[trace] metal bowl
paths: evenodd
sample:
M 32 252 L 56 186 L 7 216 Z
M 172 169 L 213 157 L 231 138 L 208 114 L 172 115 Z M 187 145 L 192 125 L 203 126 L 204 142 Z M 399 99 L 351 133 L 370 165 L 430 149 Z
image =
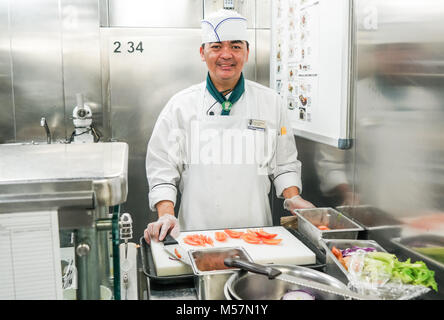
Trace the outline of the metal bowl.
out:
M 242 270 L 232 274 L 225 284 L 224 289 L 225 298 L 228 300 L 280 300 L 285 293 L 291 290 L 298 290 L 302 289 L 312 292 L 315 296 L 315 300 L 344 300 L 344 297 L 338 295 L 303 287 L 280 280 L 274 279 L 270 280 L 266 276 Z M 294 275 L 297 276 L 341 289 L 347 289 L 346 285 L 338 280 L 324 273 L 305 267 L 290 265 L 274 265 L 273 263 L 272 267 L 278 269 L 284 274 Z

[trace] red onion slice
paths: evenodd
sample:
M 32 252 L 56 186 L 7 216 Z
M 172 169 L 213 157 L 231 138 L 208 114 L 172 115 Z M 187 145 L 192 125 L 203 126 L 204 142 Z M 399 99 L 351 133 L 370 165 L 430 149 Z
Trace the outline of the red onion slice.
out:
M 315 296 L 309 292 L 302 290 L 294 290 L 286 293 L 282 296 L 281 300 L 315 300 Z

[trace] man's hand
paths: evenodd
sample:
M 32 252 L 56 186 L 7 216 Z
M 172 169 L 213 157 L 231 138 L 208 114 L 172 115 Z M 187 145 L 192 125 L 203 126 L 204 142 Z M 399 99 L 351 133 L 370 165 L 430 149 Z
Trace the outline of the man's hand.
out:
M 173 238 L 177 238 L 179 236 L 180 232 L 178 220 L 174 217 L 174 206 L 173 202 L 169 201 L 161 201 L 155 205 L 158 212 L 159 216 L 158 220 L 147 225 L 147 227 L 144 232 L 145 241 L 149 244 L 152 238 L 156 241 L 162 241 L 169 232 Z
M 284 209 L 288 210 L 289 211 L 294 215 L 296 213 L 292 212 L 296 209 L 316 208 L 315 207 L 311 202 L 310 202 L 303 199 L 299 194 L 288 199 L 284 199 Z
M 284 202 L 284 209 L 288 210 L 289 211 L 294 215 L 296 213 L 292 212 L 296 209 L 315 208 L 313 204 L 308 201 L 304 200 L 299 194 L 299 188 L 295 186 L 292 186 L 287 188 L 283 190 L 283 195 L 285 199 Z
M 149 244 L 152 238 L 156 241 L 162 241 L 169 232 L 173 238 L 177 238 L 179 236 L 180 232 L 178 220 L 176 219 L 174 215 L 164 214 L 156 221 L 149 224 L 148 225 L 144 232 L 144 237 L 147 243 Z

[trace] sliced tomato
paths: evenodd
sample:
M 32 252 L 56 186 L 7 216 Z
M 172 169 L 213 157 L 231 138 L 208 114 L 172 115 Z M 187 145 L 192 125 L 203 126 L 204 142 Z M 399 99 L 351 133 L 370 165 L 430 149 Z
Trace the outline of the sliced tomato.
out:
M 282 240 L 283 239 L 273 239 L 263 238 L 262 241 L 264 244 L 271 245 L 275 245 L 279 244 Z
M 199 242 L 197 242 L 193 240 L 190 238 L 185 237 L 183 240 L 185 243 L 193 246 L 199 246 L 202 244 Z
M 245 232 L 240 232 L 228 229 L 225 229 L 224 232 L 228 234 L 231 238 L 240 238 L 244 233 Z
M 177 250 L 177 248 L 175 248 L 174 251 L 176 255 L 180 260 L 182 257 Z
M 196 246 L 205 246 L 205 241 L 201 239 L 202 238 L 198 235 L 186 235 L 188 236 L 184 237 L 184 242 L 191 245 Z
M 215 239 L 218 241 L 222 242 L 227 240 L 228 236 L 225 232 L 215 232 Z
M 340 250 L 334 246 L 333 246 L 331 250 L 332 252 L 338 260 L 342 259 L 343 257 L 342 258 L 342 254 L 341 250 Z
M 214 245 L 214 242 L 212 238 L 208 236 L 201 234 L 190 234 L 186 236 L 185 236 L 183 240 L 186 243 L 190 245 L 197 246 L 205 246 L 208 244 L 212 246 Z
M 272 234 L 267 232 L 262 229 L 258 230 L 260 231 L 256 231 L 256 233 L 258 236 L 262 238 L 271 239 L 277 236 L 277 234 Z
M 207 242 L 206 237 L 203 235 L 199 234 L 197 235 L 196 236 L 196 237 L 200 242 L 202 246 L 206 246 Z
M 254 235 L 251 233 L 246 233 L 241 236 L 241 237 L 245 242 L 253 244 L 258 244 L 262 243 L 262 240 L 258 237 Z
M 184 238 L 183 239 L 184 242 L 190 244 L 194 246 L 200 246 L 200 241 L 199 241 L 194 237 L 189 235 Z
M 213 246 L 214 244 L 214 242 L 211 237 L 207 236 L 205 238 L 205 242 L 210 245 Z
M 322 231 L 331 230 L 330 228 L 324 225 L 321 225 L 317 227 L 319 230 L 324 230 Z
M 242 239 L 244 240 L 244 241 L 251 244 L 260 244 L 261 242 L 260 240 L 252 239 L 247 237 Z

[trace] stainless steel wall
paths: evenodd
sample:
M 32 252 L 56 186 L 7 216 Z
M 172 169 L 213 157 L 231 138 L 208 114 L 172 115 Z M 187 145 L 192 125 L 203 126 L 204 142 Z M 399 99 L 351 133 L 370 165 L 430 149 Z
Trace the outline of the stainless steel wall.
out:
M 46 141 L 44 129 L 40 127 L 40 117 L 46 117 L 55 140 L 65 139 L 71 135 L 73 128 L 71 114 L 75 104 L 75 94 L 79 92 L 83 93 L 87 102 L 91 105 L 96 123 L 100 130 L 103 119 L 101 104 L 100 58 L 98 6 L 96 1 L 82 0 L 40 0 L 36 1 L 24 0 L 1 0 L 0 5 L 0 105 L 2 112 L 0 119 L 0 143 L 32 141 L 41 142 Z
M 356 21 L 356 107 L 355 129 L 356 137 L 356 164 L 354 181 L 362 199 L 398 216 L 414 216 L 425 215 L 434 211 L 444 213 L 444 129 L 444 95 L 442 90 L 444 81 L 444 23 L 442 19 L 444 15 L 444 3 L 438 0 L 420 1 L 392 1 L 370 0 L 368 1 L 355 1 Z
M 9 19 L 9 2 L 5 1 L 0 1 L 0 108 L 2 116 L 0 118 L 0 143 L 11 142 L 15 140 L 15 121 L 12 86 L 12 76 L 11 53 Z

